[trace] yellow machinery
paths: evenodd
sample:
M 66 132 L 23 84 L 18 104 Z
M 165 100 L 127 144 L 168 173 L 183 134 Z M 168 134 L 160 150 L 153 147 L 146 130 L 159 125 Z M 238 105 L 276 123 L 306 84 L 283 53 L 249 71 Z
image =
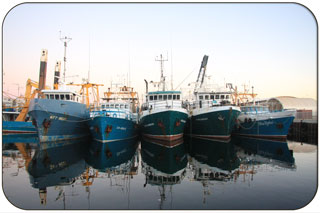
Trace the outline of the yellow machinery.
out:
M 26 85 L 26 89 L 24 99 L 25 99 L 25 103 L 19 115 L 16 119 L 15 121 L 25 121 L 28 111 L 29 106 L 31 99 L 33 99 L 37 93 L 41 93 L 40 92 L 38 89 L 38 83 L 30 79 L 28 79 Z M 36 88 L 32 93 L 32 87 Z M 45 88 L 48 89 L 50 88 L 46 86 Z
M 244 104 L 250 100 L 250 98 L 253 99 L 258 95 L 254 93 L 253 92 L 253 86 L 252 89 L 252 93 L 249 93 L 249 89 L 246 89 L 246 85 L 244 85 L 244 92 L 239 92 L 237 88 L 237 86 L 236 85 L 234 89 L 233 86 L 231 83 L 227 83 L 226 86 L 227 87 L 229 88 L 232 93 L 232 100 L 235 105 L 239 105 Z
M 92 92 L 94 100 L 94 104 L 95 103 L 99 104 L 99 86 L 105 86 L 102 84 L 97 84 L 86 82 L 88 83 L 78 84 L 67 84 L 70 85 L 77 86 L 81 86 L 80 93 L 80 94 L 85 96 L 85 101 L 83 97 L 82 102 L 82 103 L 86 102 L 86 106 L 89 107 L 90 103 L 89 98 L 89 88 L 92 88 Z

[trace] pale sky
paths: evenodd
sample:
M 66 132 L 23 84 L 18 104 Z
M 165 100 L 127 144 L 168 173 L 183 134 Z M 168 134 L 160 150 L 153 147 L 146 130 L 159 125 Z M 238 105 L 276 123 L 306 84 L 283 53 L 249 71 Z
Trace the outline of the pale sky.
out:
M 169 81 L 173 70 L 173 83 L 175 88 L 190 74 L 178 89 L 187 87 L 188 83 L 196 81 L 203 55 L 209 55 L 207 73 L 215 83 L 224 86 L 227 81 L 241 88 L 243 84 L 251 85 L 260 98 L 279 96 L 291 96 L 317 99 L 317 26 L 314 18 L 308 9 L 298 4 L 288 3 L 248 4 L 221 3 L 145 4 L 141 3 L 123 4 L 48 4 L 35 3 L 18 5 L 9 12 L 3 23 L 3 90 L 16 95 L 20 86 L 20 93 L 24 95 L 25 85 L 28 78 L 39 81 L 40 55 L 42 49 L 48 49 L 47 85 L 53 86 L 54 66 L 57 60 L 63 61 L 63 44 L 59 39 L 59 30 L 64 35 L 73 38 L 68 44 L 67 55 L 67 76 L 80 75 L 66 79 L 80 84 L 82 78 L 87 78 L 90 68 L 90 82 L 104 84 L 105 88 L 100 88 L 101 94 L 109 87 L 112 80 L 130 75 L 130 84 L 142 95 L 145 91 L 144 79 L 158 81 L 160 77 L 160 65 L 154 59 L 161 54 L 168 57 L 164 73 Z

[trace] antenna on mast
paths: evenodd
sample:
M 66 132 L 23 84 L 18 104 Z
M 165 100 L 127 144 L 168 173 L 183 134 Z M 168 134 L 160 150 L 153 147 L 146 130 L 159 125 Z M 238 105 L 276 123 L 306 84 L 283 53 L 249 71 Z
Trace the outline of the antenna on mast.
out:
M 87 80 L 89 84 L 90 80 L 90 75 L 91 61 L 91 51 L 90 38 L 90 34 L 89 37 L 89 61 L 88 76 L 88 80 Z
M 61 37 L 61 31 L 59 31 L 60 33 L 60 39 L 64 44 L 64 66 L 63 81 L 65 82 L 66 65 L 66 55 L 67 43 L 71 41 L 73 39 L 71 38 L 66 37 L 68 36 Z
M 162 54 L 160 54 L 160 58 L 159 60 L 157 56 L 155 60 L 155 61 L 159 61 L 160 63 L 161 74 L 160 81 L 160 85 L 161 83 L 163 87 L 163 91 L 165 91 L 165 77 L 163 75 L 163 70 L 164 66 L 163 66 L 164 64 L 163 63 L 164 61 L 168 61 L 168 59 L 163 59 Z

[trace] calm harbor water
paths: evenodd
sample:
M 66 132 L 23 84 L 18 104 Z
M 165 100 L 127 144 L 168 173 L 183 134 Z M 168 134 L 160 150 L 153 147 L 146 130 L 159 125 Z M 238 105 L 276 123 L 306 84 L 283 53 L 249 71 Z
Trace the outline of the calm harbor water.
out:
M 296 209 L 306 206 L 313 198 L 317 189 L 317 146 L 290 141 L 284 142 L 277 142 L 242 139 L 233 139 L 228 143 L 223 143 L 201 140 L 187 139 L 178 146 L 171 148 L 166 148 L 158 145 L 153 141 L 137 140 L 123 141 L 116 144 L 103 144 L 85 139 L 77 141 L 53 142 L 49 144 L 38 144 L 35 137 L 24 138 L 4 136 L 2 154 L 3 166 L 3 190 L 8 200 L 18 208 L 27 209 L 193 209 Z

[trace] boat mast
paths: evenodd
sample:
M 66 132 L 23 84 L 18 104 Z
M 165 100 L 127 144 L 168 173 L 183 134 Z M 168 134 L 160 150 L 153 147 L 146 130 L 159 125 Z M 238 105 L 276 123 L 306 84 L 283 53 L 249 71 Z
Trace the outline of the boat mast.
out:
M 165 91 L 165 78 L 163 74 L 164 63 L 162 62 L 167 61 L 169 60 L 167 59 L 163 59 L 162 54 L 160 54 L 160 58 L 159 60 L 157 56 L 155 60 L 155 61 L 159 61 L 160 63 L 161 76 L 160 77 L 160 82 L 159 87 L 160 85 L 161 83 L 162 85 L 162 90 Z
M 64 66 L 63 81 L 65 82 L 66 65 L 66 55 L 67 43 L 71 41 L 73 39 L 71 38 L 66 37 L 68 36 L 61 37 L 61 30 L 60 32 L 60 39 L 64 44 Z

